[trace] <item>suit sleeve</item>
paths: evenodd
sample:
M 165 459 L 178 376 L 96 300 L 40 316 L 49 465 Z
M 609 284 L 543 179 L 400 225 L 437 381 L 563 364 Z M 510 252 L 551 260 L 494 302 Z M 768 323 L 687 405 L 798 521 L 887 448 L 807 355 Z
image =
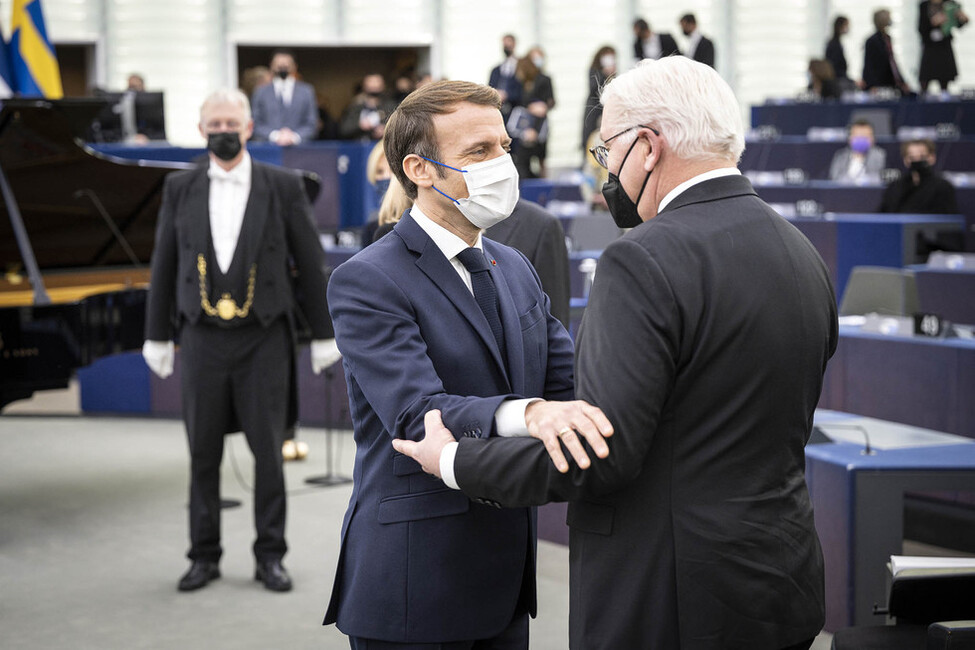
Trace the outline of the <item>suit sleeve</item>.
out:
M 845 148 L 836 151 L 832 159 L 829 172 L 829 179 L 835 181 L 841 179 L 844 175 L 848 166 L 848 156 Z
M 147 304 L 145 335 L 147 340 L 164 341 L 172 340 L 174 336 L 174 324 L 176 289 L 177 259 L 178 250 L 175 227 L 175 198 L 171 174 L 164 183 L 162 203 L 159 212 L 151 264 L 150 286 Z
M 318 117 L 316 96 L 312 85 L 304 84 L 300 87 L 304 89 L 303 94 L 305 98 L 301 107 L 302 109 L 301 121 L 299 125 L 295 130 L 300 136 L 303 143 L 314 140 L 318 130 Z
M 492 434 L 494 413 L 505 399 L 523 397 L 516 395 L 499 395 L 488 397 L 462 396 L 448 394 L 431 360 L 410 299 L 404 291 L 386 271 L 371 263 L 353 258 L 335 269 L 328 287 L 328 303 L 334 323 L 336 339 L 353 390 L 360 391 L 393 437 L 418 440 L 424 437 L 424 415 L 428 410 L 439 409 L 447 426 L 459 437 L 463 431 L 479 430 L 477 434 L 487 436 Z
M 489 499 L 510 507 L 591 497 L 616 491 L 640 475 L 676 372 L 678 319 L 675 298 L 664 274 L 647 251 L 634 242 L 623 239 L 608 246 L 602 257 L 580 336 L 577 367 L 578 396 L 602 408 L 616 429 L 609 441 L 610 454 L 605 460 L 590 454 L 593 464 L 584 472 L 573 464 L 567 474 L 557 473 L 542 443 L 532 438 L 476 440 L 461 439 L 455 459 L 455 476 L 461 489 L 470 496 Z
M 283 207 L 289 252 L 298 270 L 297 282 L 299 290 L 300 306 L 309 324 L 314 339 L 327 339 L 335 337 L 326 302 L 326 287 L 330 272 L 314 221 L 310 204 L 304 190 L 302 178 L 296 174 L 288 172 L 278 181 L 284 184 L 286 203 Z
M 698 56 L 700 62 L 705 64 L 711 67 L 715 67 L 715 48 L 713 43 L 714 42 L 708 39 L 703 39 L 699 46 L 699 49 L 704 51 L 694 53 Z

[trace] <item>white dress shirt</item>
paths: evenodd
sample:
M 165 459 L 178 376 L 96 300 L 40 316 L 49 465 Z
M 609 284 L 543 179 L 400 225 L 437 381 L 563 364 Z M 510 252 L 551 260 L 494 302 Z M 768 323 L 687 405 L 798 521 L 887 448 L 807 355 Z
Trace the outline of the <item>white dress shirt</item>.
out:
M 699 30 L 696 30 L 690 34 L 686 51 L 686 57 L 693 59 L 702 37 L 702 35 Z
M 693 177 L 675 187 L 662 199 L 657 209 L 658 214 L 664 210 L 666 206 L 682 193 L 691 187 L 705 181 L 721 177 L 733 175 L 741 175 L 740 171 L 735 167 L 730 167 L 726 168 L 720 168 L 708 171 Z
M 283 80 L 277 77 L 274 78 L 272 82 L 276 97 L 280 98 L 285 106 L 290 106 L 293 96 L 295 84 L 295 78 L 290 76 Z
M 656 33 L 652 33 L 650 37 L 642 41 L 642 46 L 644 58 L 653 59 L 655 60 L 660 58 L 662 54 L 662 48 L 660 36 Z
M 410 215 L 420 228 L 424 230 L 448 260 L 473 296 L 473 287 L 470 273 L 457 257 L 460 252 L 470 247 L 466 242 L 456 235 L 425 216 L 419 207 L 415 205 L 411 208 Z M 495 424 L 498 435 L 504 437 L 527 436 L 528 432 L 525 420 L 525 409 L 530 402 L 538 401 L 538 398 L 504 400 L 495 413 Z M 451 487 L 459 489 L 453 476 L 453 457 L 456 452 L 456 442 L 447 446 L 451 448 L 450 452 L 441 455 L 441 473 L 446 484 Z M 483 250 L 481 234 L 479 234 L 473 247 Z M 449 455 L 449 461 L 444 458 Z M 449 466 L 445 472 L 445 465 Z
M 252 164 L 249 154 L 245 151 L 242 160 L 228 172 L 211 159 L 208 171 L 210 181 L 209 202 L 209 218 L 211 234 L 216 260 L 221 272 L 226 273 L 231 265 L 239 237 L 251 186 Z

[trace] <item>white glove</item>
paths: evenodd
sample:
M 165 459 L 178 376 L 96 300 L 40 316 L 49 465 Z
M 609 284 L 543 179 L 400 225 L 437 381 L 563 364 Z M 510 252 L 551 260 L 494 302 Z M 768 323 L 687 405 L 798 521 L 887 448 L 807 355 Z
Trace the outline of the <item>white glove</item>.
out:
M 340 360 L 342 356 L 338 349 L 335 339 L 315 340 L 311 341 L 311 363 L 314 374 L 319 374 L 324 370 Z
M 145 340 L 142 353 L 145 360 L 150 369 L 160 378 L 165 379 L 173 373 L 174 365 L 175 347 L 173 341 L 159 341 Z

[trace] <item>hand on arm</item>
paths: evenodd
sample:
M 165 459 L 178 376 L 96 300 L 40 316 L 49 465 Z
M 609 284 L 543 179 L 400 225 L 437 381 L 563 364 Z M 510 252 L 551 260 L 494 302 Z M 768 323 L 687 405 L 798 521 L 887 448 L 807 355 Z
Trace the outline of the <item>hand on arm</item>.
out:
M 426 473 L 441 477 L 440 460 L 443 450 L 451 443 L 455 442 L 455 438 L 442 422 L 440 410 L 431 410 L 424 415 L 425 437 L 419 441 L 393 439 L 392 443 L 395 450 L 418 461 Z
M 341 359 L 342 355 L 339 351 L 334 338 L 321 340 L 312 340 L 310 346 L 312 371 L 317 375 Z
M 598 458 L 606 458 L 610 452 L 604 439 L 614 434 L 612 425 L 600 409 L 581 400 L 567 402 L 547 401 L 534 401 L 525 408 L 525 419 L 529 434 L 543 442 L 557 469 L 563 473 L 567 472 L 569 467 L 561 448 L 560 441 L 565 445 L 580 468 L 585 469 L 589 467 L 591 462 L 579 436 L 585 439 Z

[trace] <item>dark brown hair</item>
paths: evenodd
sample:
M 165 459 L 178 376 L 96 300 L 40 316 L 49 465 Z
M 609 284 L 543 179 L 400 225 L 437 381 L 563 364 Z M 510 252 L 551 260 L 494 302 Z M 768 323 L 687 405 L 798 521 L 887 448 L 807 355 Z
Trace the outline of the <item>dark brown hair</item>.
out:
M 440 81 L 423 86 L 408 95 L 390 117 L 386 125 L 383 144 L 389 166 L 409 198 L 415 200 L 417 196 L 417 187 L 406 175 L 403 169 L 403 160 L 413 153 L 437 162 L 441 159 L 433 120 L 434 116 L 453 112 L 461 102 L 493 107 L 500 110 L 501 100 L 496 90 L 484 85 L 463 81 Z M 438 165 L 437 172 L 440 178 L 446 177 L 444 169 Z

